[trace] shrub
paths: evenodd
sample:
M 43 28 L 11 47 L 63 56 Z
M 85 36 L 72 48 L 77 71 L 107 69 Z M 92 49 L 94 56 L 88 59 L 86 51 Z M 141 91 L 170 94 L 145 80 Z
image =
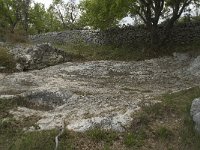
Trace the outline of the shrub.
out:
M 18 31 L 13 32 L 15 33 L 8 32 L 6 33 L 5 38 L 7 42 L 12 43 L 27 43 L 28 41 L 28 39 L 26 33 L 23 31 L 18 30 Z
M 13 57 L 8 51 L 8 49 L 1 47 L 0 48 L 0 65 L 1 69 L 0 67 L 0 72 L 4 71 L 2 72 L 13 71 L 15 69 L 16 63 Z

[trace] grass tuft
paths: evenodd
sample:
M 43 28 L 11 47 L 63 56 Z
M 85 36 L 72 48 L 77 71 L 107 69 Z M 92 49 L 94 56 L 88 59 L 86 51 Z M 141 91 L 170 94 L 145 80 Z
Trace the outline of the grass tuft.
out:
M 171 138 L 172 136 L 173 138 L 173 132 L 169 129 L 165 127 L 160 127 L 157 129 L 156 130 L 155 134 L 157 138 L 159 138 L 163 140 L 167 140 Z
M 96 128 L 88 130 L 87 133 L 88 137 L 92 140 L 96 142 L 100 142 L 103 141 L 107 143 L 112 143 L 112 141 L 116 140 L 118 136 L 116 132 L 112 131 L 110 131 L 99 128 L 96 127 Z

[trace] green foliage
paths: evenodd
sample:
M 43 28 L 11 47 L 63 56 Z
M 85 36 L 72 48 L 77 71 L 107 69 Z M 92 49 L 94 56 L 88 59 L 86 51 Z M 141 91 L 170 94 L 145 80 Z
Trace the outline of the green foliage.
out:
M 87 26 L 93 26 L 96 30 L 96 28 L 105 29 L 109 27 L 116 26 L 116 25 L 119 21 L 120 20 L 127 15 L 128 8 L 129 4 L 127 0 L 100 0 L 102 1 L 96 0 L 83 0 L 85 1 L 81 1 L 80 8 L 82 9 L 82 13 L 81 20 Z
M 77 24 L 78 26 L 79 10 L 78 6 L 73 0 L 69 0 L 66 4 L 65 1 L 61 0 L 54 0 L 52 5 L 51 6 L 51 7 L 53 10 L 55 14 L 55 16 L 62 24 L 62 28 L 65 29 L 76 29 L 78 27 Z
M 19 21 L 21 8 L 20 2 L 16 0 L 0 0 L 0 16 L 2 23 L 3 21 L 4 26 L 9 26 L 9 28 L 13 33 L 14 29 Z
M 59 31 L 61 27 L 61 25 L 59 21 L 56 18 L 54 14 L 54 13 L 50 7 L 48 10 L 45 10 L 44 4 L 39 3 L 35 3 L 35 4 L 30 10 L 30 23 L 34 25 L 29 29 L 29 33 L 33 34 L 38 33 L 43 33 L 53 31 Z
M 96 29 L 107 29 L 111 27 L 116 26 L 120 19 L 129 15 L 133 17 L 139 17 L 143 22 L 146 26 L 150 34 L 149 34 L 151 39 L 150 50 L 157 55 L 161 48 L 166 42 L 170 36 L 171 29 L 173 28 L 174 24 L 181 16 L 188 6 L 194 1 L 199 2 L 198 0 L 155 0 L 151 1 L 141 0 L 100 0 L 102 1 L 96 0 L 84 0 L 80 5 L 82 12 L 81 21 L 86 25 L 91 26 Z M 165 21 L 164 30 L 164 34 L 160 35 L 158 33 L 159 27 L 159 23 Z
M 74 3 L 71 2 L 65 3 L 63 1 L 59 0 L 56 1 L 51 4 L 48 9 L 45 9 L 44 4 L 38 3 L 31 3 L 34 1 L 28 0 L 0 0 L 0 29 L 7 30 L 13 33 L 18 30 L 23 30 L 27 33 L 32 34 L 43 33 L 47 32 L 58 31 L 66 29 L 73 29 L 78 27 L 78 21 L 79 11 L 78 6 Z
M 36 3 L 32 9 L 31 7 L 30 14 L 30 19 L 32 24 L 34 24 L 34 26 L 30 29 L 32 33 L 40 33 L 45 32 L 46 28 L 46 23 L 45 25 L 46 21 L 45 22 L 46 18 L 46 11 L 44 5 L 45 4 L 37 3 Z
M 4 23 L 2 25 L 2 26 L 7 29 L 11 31 L 9 32 L 14 32 L 15 30 L 18 26 L 22 26 L 25 31 L 27 31 L 29 24 L 29 10 L 31 2 L 30 0 L 0 0 L 0 22 Z

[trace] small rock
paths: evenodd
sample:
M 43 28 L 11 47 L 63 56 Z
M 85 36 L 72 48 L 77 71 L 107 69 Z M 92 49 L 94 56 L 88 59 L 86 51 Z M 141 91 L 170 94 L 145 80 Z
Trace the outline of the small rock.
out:
M 200 134 L 200 112 L 198 113 L 197 114 L 193 116 L 193 120 L 195 123 L 195 128 Z
M 7 68 L 3 66 L 0 66 L 0 70 L 3 70 Z
M 200 56 L 197 57 L 197 58 L 192 61 L 188 69 L 188 71 L 192 74 L 197 76 L 200 75 Z
M 193 120 L 195 123 L 195 128 L 200 134 L 200 98 L 197 98 L 193 100 L 191 108 L 190 113 L 193 118 Z
M 195 98 L 197 99 L 194 99 L 192 103 L 190 112 L 191 116 L 193 116 L 200 112 L 200 98 Z
M 175 58 L 180 61 L 187 61 L 188 59 L 189 57 L 190 59 L 189 54 L 185 53 L 180 53 L 174 52 L 173 54 L 174 58 Z

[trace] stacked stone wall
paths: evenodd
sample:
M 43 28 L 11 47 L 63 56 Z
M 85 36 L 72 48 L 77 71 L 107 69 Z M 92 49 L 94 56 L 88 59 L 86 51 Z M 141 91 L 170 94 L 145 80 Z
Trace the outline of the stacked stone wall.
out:
M 105 31 L 93 30 L 72 30 L 60 32 L 52 32 L 43 34 L 35 35 L 30 36 L 29 39 L 34 43 L 42 43 L 46 42 L 51 43 L 68 44 L 69 43 L 73 44 L 82 43 L 92 44 L 105 45 L 119 45 L 117 46 L 125 45 L 129 45 L 141 43 L 147 43 L 150 41 L 150 37 L 148 32 L 146 28 L 142 26 L 138 27 L 130 27 L 118 28 L 110 29 Z M 188 43 L 195 41 L 200 41 L 200 22 L 196 22 L 198 23 L 191 23 L 181 24 L 175 25 L 175 26 L 172 31 L 169 41 L 170 42 L 181 44 Z M 159 30 L 159 33 L 162 37 L 163 33 L 163 27 L 161 26 Z

